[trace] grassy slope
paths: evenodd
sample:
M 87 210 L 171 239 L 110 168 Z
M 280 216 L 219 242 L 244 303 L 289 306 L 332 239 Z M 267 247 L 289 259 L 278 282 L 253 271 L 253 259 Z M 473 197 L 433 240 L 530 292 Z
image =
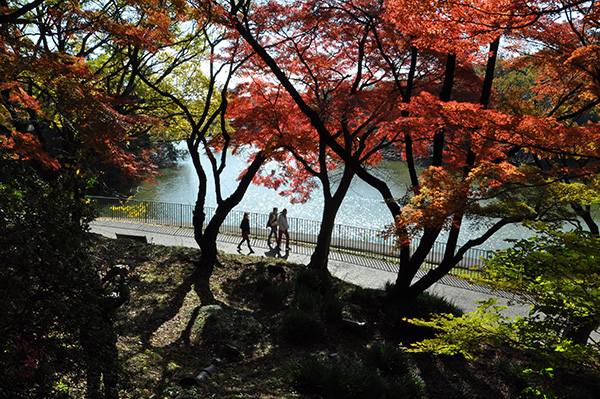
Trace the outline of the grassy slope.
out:
M 291 362 L 308 354 L 326 357 L 334 353 L 341 358 L 355 358 L 374 342 L 387 342 L 401 346 L 430 333 L 399 324 L 392 329 L 380 309 L 384 293 L 360 290 L 340 281 L 334 281 L 335 292 L 343 305 L 342 316 L 348 319 L 367 322 L 365 331 L 354 331 L 338 321 L 322 321 L 323 335 L 314 342 L 300 344 L 291 342 L 281 332 L 281 323 L 292 295 L 277 300 L 278 292 L 265 294 L 265 286 L 279 284 L 281 275 L 269 273 L 268 266 L 276 264 L 284 268 L 289 287 L 294 275 L 303 266 L 268 259 L 243 256 L 221 255 L 222 266 L 215 270 L 211 283 L 219 307 L 202 307 L 188 280 L 199 252 L 195 249 L 141 244 L 126 240 L 113 240 L 97 237 L 94 258 L 104 267 L 122 263 L 130 268 L 131 300 L 120 309 L 117 322 L 120 355 L 124 366 L 123 398 L 295 398 L 310 397 L 293 391 L 288 369 Z M 516 398 L 529 383 L 516 371 L 525 359 L 522 353 L 506 349 L 490 348 L 480 360 L 466 360 L 458 356 L 437 357 L 427 354 L 412 355 L 418 375 L 425 381 L 428 398 L 478 398 L 493 399 Z M 178 384 L 182 379 L 196 375 L 205 367 L 213 364 L 217 367 L 211 378 L 198 386 L 185 387 Z

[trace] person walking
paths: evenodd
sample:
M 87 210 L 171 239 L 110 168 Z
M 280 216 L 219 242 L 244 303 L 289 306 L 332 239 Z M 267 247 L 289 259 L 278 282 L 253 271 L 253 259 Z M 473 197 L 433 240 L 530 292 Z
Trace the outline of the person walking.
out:
M 271 243 L 270 241 L 272 236 L 273 236 L 275 241 L 277 241 L 278 220 L 278 208 L 274 207 L 272 212 L 270 213 L 269 214 L 268 219 L 267 226 L 270 230 L 267 241 L 268 246 L 271 247 Z
M 245 242 L 247 242 L 248 247 L 250 251 L 249 254 L 255 253 L 254 252 L 251 247 L 249 237 L 250 229 L 249 218 L 249 214 L 246 212 L 243 217 L 240 227 L 242 232 L 242 241 L 238 244 L 237 248 L 239 253 L 241 250 L 241 245 Z
M 279 232 L 277 241 L 277 245 L 276 249 L 280 249 L 282 237 L 284 234 L 286 237 L 286 250 L 290 251 L 290 247 L 289 240 L 290 242 L 289 230 L 289 226 L 287 218 L 287 209 L 284 209 L 281 213 L 278 218 L 278 222 Z

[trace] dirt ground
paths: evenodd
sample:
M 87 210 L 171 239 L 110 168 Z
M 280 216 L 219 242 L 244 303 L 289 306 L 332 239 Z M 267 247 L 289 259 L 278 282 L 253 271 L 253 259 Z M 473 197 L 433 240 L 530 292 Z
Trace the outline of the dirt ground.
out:
M 316 341 L 299 345 L 282 337 L 282 317 L 290 307 L 291 293 L 274 302 L 265 297 L 264 286 L 293 287 L 294 277 L 304 266 L 283 262 L 265 262 L 251 256 L 222 254 L 211 280 L 211 288 L 216 300 L 210 306 L 200 303 L 190 279 L 200 252 L 196 249 L 143 244 L 128 240 L 114 240 L 94 235 L 94 260 L 105 269 L 120 263 L 128 268 L 132 299 L 119 310 L 116 321 L 123 372 L 122 398 L 307 398 L 314 397 L 295 391 L 290 381 L 289 366 L 293 360 L 309 355 L 353 357 L 375 342 L 387 342 L 402 347 L 420 338 L 419 334 L 432 335 L 432 331 L 387 328 L 385 315 L 378 304 L 386 300 L 383 292 L 370 293 L 370 301 L 356 301 L 355 287 L 334 279 L 334 290 L 342 306 L 342 317 L 348 320 L 364 322 L 364 327 L 354 328 L 337 320 L 323 320 L 323 335 Z M 566 376 L 540 377 L 528 375 L 522 371 L 536 365 L 531 354 L 506 347 L 488 346 L 478 360 L 468 360 L 461 356 L 436 356 L 426 353 L 411 354 L 416 374 L 425 382 L 426 398 L 437 399 L 470 398 L 475 399 L 554 398 L 586 398 L 600 388 L 599 380 L 581 376 Z M 188 385 L 184 382 L 212 364 L 210 378 L 198 384 Z

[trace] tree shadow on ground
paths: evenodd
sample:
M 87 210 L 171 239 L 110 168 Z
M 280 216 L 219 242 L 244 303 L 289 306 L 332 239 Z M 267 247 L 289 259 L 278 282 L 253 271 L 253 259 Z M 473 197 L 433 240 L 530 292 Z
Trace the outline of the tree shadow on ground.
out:
M 126 265 L 129 271 L 130 300 L 120 308 L 118 312 L 130 315 L 130 321 L 120 327 L 119 334 L 123 336 L 139 337 L 143 346 L 147 347 L 152 336 L 163 324 L 178 314 L 187 296 L 193 288 L 196 267 L 195 262 L 200 256 L 198 249 L 188 248 L 175 248 L 153 245 L 142 244 L 129 240 L 117 240 L 103 240 L 97 249 L 96 257 L 102 260 L 101 268 L 108 268 L 118 264 Z
M 123 331 L 123 335 L 139 336 L 146 347 L 154 332 L 158 330 L 161 325 L 178 314 L 188 293 L 192 290 L 193 280 L 191 274 L 177 287 L 166 292 L 159 289 L 159 284 L 151 284 L 145 287 L 146 294 L 143 294 L 132 300 L 127 306 L 126 311 L 135 315 L 129 321 L 127 331 Z M 157 299 L 168 296 L 168 300 Z M 135 291 L 134 295 L 140 293 L 139 291 Z M 131 308 L 138 308 L 135 311 Z
M 304 267 L 302 266 L 273 260 L 258 261 L 253 267 L 246 267 L 240 263 L 240 269 L 230 269 L 228 275 L 224 280 L 220 282 L 221 289 L 227 296 L 227 302 L 236 307 L 249 309 L 261 313 L 278 310 L 291 292 L 288 288 L 293 280 L 296 273 Z M 274 295 L 264 297 L 265 291 Z M 273 303 L 277 299 L 282 303 Z M 288 284 L 287 289 L 283 284 Z M 281 298 L 275 298 L 280 295 Z
M 213 380 L 217 377 L 214 373 L 223 374 L 229 365 L 255 358 L 257 350 L 265 340 L 265 328 L 254 316 L 252 312 L 228 306 L 221 303 L 202 306 L 196 306 L 191 313 L 185 328 L 177 339 L 168 345 L 153 350 L 159 353 L 161 358 L 155 370 L 161 374 L 157 392 L 161 392 L 172 384 L 175 379 L 182 388 L 199 385 L 203 385 L 196 378 L 202 370 L 208 367 L 211 369 L 209 377 Z M 177 368 L 169 367 L 173 364 L 177 364 Z M 213 383 L 211 389 L 216 389 Z

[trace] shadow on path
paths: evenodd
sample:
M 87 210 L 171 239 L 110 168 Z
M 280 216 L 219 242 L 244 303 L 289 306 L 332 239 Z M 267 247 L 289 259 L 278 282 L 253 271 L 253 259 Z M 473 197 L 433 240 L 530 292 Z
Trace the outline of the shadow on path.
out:
M 276 248 L 278 247 L 273 247 L 269 245 L 269 250 L 264 253 L 265 256 L 271 258 L 286 260 L 288 260 L 290 254 L 290 250 L 281 251 L 283 250 Z

